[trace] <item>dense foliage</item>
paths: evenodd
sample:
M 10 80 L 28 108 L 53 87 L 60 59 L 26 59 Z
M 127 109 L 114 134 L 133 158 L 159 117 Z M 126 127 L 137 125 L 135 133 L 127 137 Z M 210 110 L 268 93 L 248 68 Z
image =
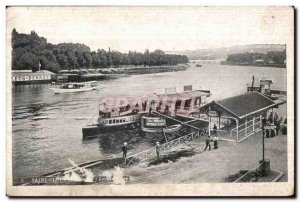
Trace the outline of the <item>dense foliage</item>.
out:
M 282 65 L 285 63 L 286 57 L 286 50 L 282 50 L 284 51 L 272 51 L 265 53 L 250 53 L 234 54 L 228 55 L 227 60 L 227 62 L 234 63 L 238 63 L 255 64 L 259 63 L 264 64 L 273 64 Z
M 55 72 L 65 69 L 69 70 L 73 69 L 88 68 L 96 68 L 117 67 L 121 65 L 142 65 L 146 66 L 167 65 L 174 65 L 188 62 L 188 58 L 184 55 L 166 54 L 160 50 L 156 50 L 150 53 L 148 49 L 143 53 L 135 52 L 123 53 L 116 51 L 106 51 L 103 49 L 98 49 L 97 52 L 91 51 L 89 47 L 83 44 L 75 43 L 63 43 L 55 45 L 47 42 L 47 40 L 43 37 L 39 37 L 33 30 L 29 35 L 25 34 L 20 34 L 14 29 L 12 33 L 12 69 L 15 70 L 31 69 L 35 72 L 39 67 L 39 62 L 41 65 L 41 69 L 46 69 Z

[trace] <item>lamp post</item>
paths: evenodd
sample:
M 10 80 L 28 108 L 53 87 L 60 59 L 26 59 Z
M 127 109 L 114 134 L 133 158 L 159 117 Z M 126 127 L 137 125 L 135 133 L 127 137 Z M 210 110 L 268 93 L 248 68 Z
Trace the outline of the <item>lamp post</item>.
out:
M 263 176 L 266 176 L 267 174 L 267 164 L 265 160 L 264 147 L 264 141 L 265 131 L 266 121 L 267 123 L 265 116 L 263 116 L 262 121 L 262 154 L 261 169 Z
M 262 160 L 264 164 L 265 159 L 264 158 L 264 143 L 265 129 L 266 121 L 265 117 L 263 117 L 262 124 Z

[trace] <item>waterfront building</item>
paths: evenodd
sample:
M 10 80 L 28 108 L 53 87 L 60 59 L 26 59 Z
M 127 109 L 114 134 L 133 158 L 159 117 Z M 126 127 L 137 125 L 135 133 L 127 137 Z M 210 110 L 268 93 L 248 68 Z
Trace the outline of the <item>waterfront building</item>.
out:
M 47 70 L 42 70 L 34 72 L 31 71 L 33 70 L 12 70 L 12 83 L 17 85 L 18 84 L 24 84 L 43 83 L 50 83 L 52 79 L 52 77 L 56 74 Z

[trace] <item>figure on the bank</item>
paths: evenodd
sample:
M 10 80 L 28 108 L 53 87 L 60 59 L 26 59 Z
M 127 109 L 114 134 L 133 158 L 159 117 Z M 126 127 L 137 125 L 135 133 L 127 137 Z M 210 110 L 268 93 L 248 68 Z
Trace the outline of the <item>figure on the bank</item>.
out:
M 273 123 L 273 112 L 270 112 L 268 119 L 269 124 L 270 123 Z
M 216 134 L 217 132 L 217 128 L 216 124 L 214 124 L 213 129 L 213 133 Z
M 282 133 L 283 135 L 287 135 L 287 118 L 285 118 L 284 124 L 282 128 Z
M 208 146 L 210 152 L 211 149 L 211 147 L 210 143 L 211 139 L 209 135 L 206 140 L 206 146 L 204 150 L 206 150 Z
M 125 160 L 127 156 L 128 146 L 127 148 L 127 144 L 125 141 L 122 147 L 123 157 Z
M 279 135 L 279 133 L 281 126 L 281 122 L 283 118 L 281 117 L 279 120 L 277 117 L 276 121 L 274 121 L 276 128 L 276 135 Z
M 278 122 L 279 117 L 277 113 L 275 111 L 274 116 L 274 124 L 277 120 Z
M 218 137 L 216 134 L 213 139 L 214 147 L 214 149 L 218 149 Z
M 161 157 L 160 156 L 160 146 L 159 142 L 156 142 L 156 149 L 155 147 L 156 150 L 157 158 Z

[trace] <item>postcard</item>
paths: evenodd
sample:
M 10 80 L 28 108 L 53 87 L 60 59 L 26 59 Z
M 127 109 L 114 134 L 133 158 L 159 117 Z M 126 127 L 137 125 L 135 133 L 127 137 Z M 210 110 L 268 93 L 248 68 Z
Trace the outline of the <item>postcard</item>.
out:
M 179 196 L 196 197 L 211 196 L 215 197 L 230 196 L 294 196 L 295 190 L 294 71 L 294 8 L 281 6 L 224 7 L 219 6 L 53 6 L 8 6 L 6 10 L 7 22 L 6 38 L 7 56 L 6 78 L 7 120 L 7 145 L 6 192 L 8 196 L 81 196 L 114 197 L 125 196 L 166 197 Z

